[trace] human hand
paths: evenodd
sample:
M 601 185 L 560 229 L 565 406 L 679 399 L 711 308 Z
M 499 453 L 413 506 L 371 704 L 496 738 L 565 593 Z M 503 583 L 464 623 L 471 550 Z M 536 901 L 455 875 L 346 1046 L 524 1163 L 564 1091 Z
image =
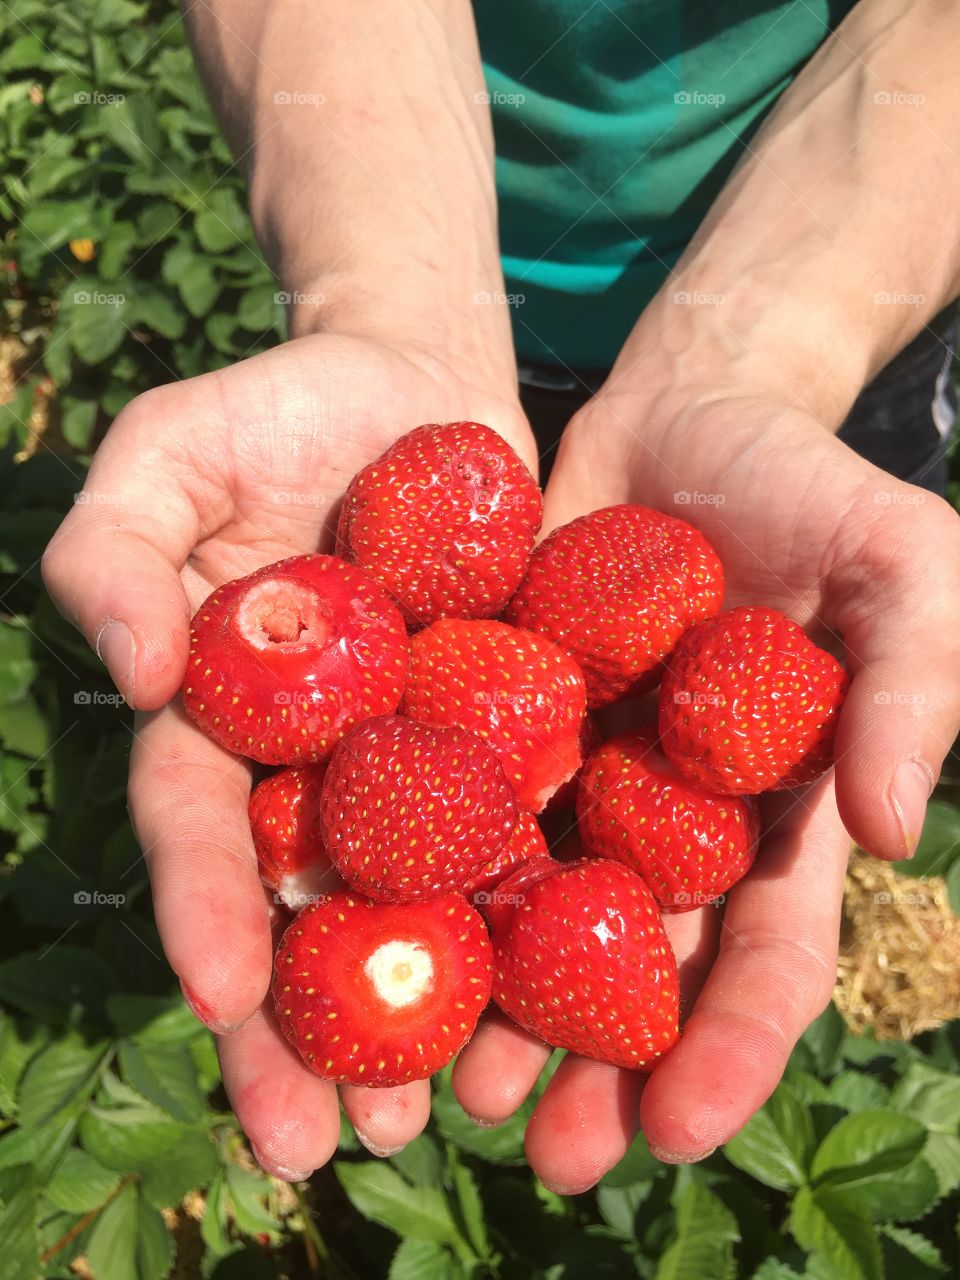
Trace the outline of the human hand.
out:
M 476 377 L 409 350 L 339 336 L 304 337 L 229 369 L 149 392 L 121 413 L 94 459 L 84 491 L 95 499 L 76 506 L 51 541 L 43 565 L 47 586 L 61 610 L 82 630 L 139 716 L 132 750 L 129 795 L 132 820 L 151 875 L 157 923 L 167 956 L 195 1013 L 217 1033 L 224 1080 L 237 1114 L 263 1166 L 284 1178 L 302 1178 L 332 1155 L 340 1132 L 336 1088 L 309 1072 L 281 1035 L 265 1001 L 272 970 L 273 932 L 284 923 L 259 881 L 246 810 L 252 774 L 248 763 L 222 750 L 187 719 L 175 697 L 186 665 L 191 615 L 213 587 L 289 555 L 331 548 L 337 503 L 352 475 L 417 423 L 474 417 L 501 431 L 535 472 L 537 455 L 516 400 Z M 401 1146 L 420 1131 L 429 1111 L 429 1081 L 419 1081 L 395 1090 L 341 1089 L 344 1107 L 362 1140 L 378 1151 Z
M 688 1016 L 679 1045 L 646 1077 L 570 1056 L 558 1068 L 527 1128 L 527 1157 L 544 1181 L 559 1192 L 587 1189 L 623 1155 L 639 1126 L 657 1156 L 672 1161 L 695 1161 L 732 1136 L 775 1089 L 796 1039 L 829 1000 L 834 985 L 841 899 L 851 835 L 869 851 L 887 859 L 910 856 L 920 832 L 927 798 L 958 729 L 960 666 L 956 637 L 960 594 L 960 521 L 943 501 L 886 475 L 855 456 L 813 418 L 770 395 L 725 396 L 708 387 L 661 390 L 615 377 L 568 427 L 547 492 L 545 522 L 547 530 L 595 508 L 622 502 L 646 504 L 691 521 L 713 542 L 727 570 L 727 606 L 765 602 L 787 612 L 821 642 L 839 632 L 852 680 L 838 728 L 835 776 L 803 791 L 763 798 L 764 836 L 754 868 L 729 894 L 723 918 L 709 908 L 665 918 L 681 969 L 682 1006 Z M 505 1119 L 528 1094 L 550 1052 L 546 1047 L 497 1017 L 481 1027 L 457 1064 L 453 1082 L 464 1109 L 487 1123 Z

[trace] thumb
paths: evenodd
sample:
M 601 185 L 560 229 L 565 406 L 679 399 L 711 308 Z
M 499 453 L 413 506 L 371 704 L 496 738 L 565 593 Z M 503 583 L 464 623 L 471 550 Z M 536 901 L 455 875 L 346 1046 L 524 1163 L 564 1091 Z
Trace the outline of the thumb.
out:
M 124 700 L 137 709 L 149 711 L 165 704 L 177 690 L 187 663 L 191 611 L 178 572 L 195 545 L 198 531 L 195 508 L 174 482 L 127 459 L 123 441 L 111 441 L 109 435 L 96 459 L 82 493 L 46 549 L 41 566 L 45 584 L 58 610 L 81 631 L 106 666 Z
M 868 851 L 886 859 L 911 858 L 920 837 L 927 803 L 945 758 L 960 728 L 960 521 L 947 504 L 929 494 L 903 486 L 904 492 L 917 496 L 907 515 L 890 519 L 874 532 L 849 583 L 856 582 L 838 616 L 853 679 L 839 720 L 835 750 L 837 798 L 840 814 L 850 835 Z

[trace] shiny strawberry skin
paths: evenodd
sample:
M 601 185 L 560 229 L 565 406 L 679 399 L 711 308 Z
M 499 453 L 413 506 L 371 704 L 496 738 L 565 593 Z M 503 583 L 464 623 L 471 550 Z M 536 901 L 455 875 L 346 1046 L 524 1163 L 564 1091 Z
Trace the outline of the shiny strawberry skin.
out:
M 458 726 L 475 732 L 499 755 L 522 808 L 538 812 L 561 784 L 574 775 L 581 762 L 579 735 L 585 709 L 585 686 L 577 664 L 547 638 L 491 620 L 444 620 L 440 621 L 411 638 L 410 669 L 400 712 L 429 723 Z
M 338 550 L 382 583 L 399 604 L 410 626 L 419 627 L 443 617 L 486 617 L 498 614 L 524 575 L 542 517 L 542 495 L 533 477 L 510 445 L 491 428 L 472 422 L 422 425 L 399 439 L 382 457 L 359 472 L 350 483 L 343 504 L 338 531 Z
M 339 893 L 300 912 L 286 930 L 277 952 L 273 988 L 275 1011 L 283 1033 L 314 1073 L 338 1083 L 387 1088 L 428 1077 L 448 1063 L 470 1038 L 489 997 L 491 982 L 491 948 L 482 918 L 458 895 L 401 906 L 374 903 L 353 893 Z
M 493 999 L 510 1018 L 551 1045 L 625 1068 L 639 1069 L 650 1065 L 670 1049 L 678 1037 L 679 990 L 676 963 L 656 901 L 641 878 L 620 863 L 588 859 L 561 866 L 539 858 L 526 864 L 497 888 L 505 900 L 516 890 L 517 903 L 490 916 L 494 956 Z
M 703 535 L 686 522 L 645 507 L 626 504 L 597 510 L 553 531 L 534 551 L 526 576 L 504 612 L 504 619 L 516 626 L 543 633 L 576 659 L 584 672 L 591 709 L 645 692 L 656 683 L 659 666 L 691 623 L 716 613 L 722 605 L 724 571 L 716 554 Z
M 381 902 L 406 902 L 440 896 L 463 887 L 507 846 L 518 820 L 517 802 L 499 759 L 476 735 L 459 728 L 431 726 L 400 716 L 371 718 L 355 728 L 336 748 L 330 760 L 321 800 L 322 825 L 326 847 L 339 872 L 353 889 Z
M 267 764 L 316 763 L 325 759 L 342 736 L 364 717 L 392 712 L 400 700 L 407 668 L 407 640 L 402 618 L 384 590 L 360 570 L 333 556 L 307 555 L 281 561 L 217 588 L 198 610 L 192 622 L 190 656 L 181 694 L 186 712 L 213 739 L 228 750 Z
M 620 736 L 602 745 L 589 758 L 581 771 L 577 808 L 578 829 L 588 855 L 615 860 L 637 872 L 649 887 L 663 912 L 685 911 L 716 902 L 748 871 L 755 857 L 760 817 L 753 797 L 729 797 L 710 792 L 682 777 L 659 752 L 653 733 Z
M 659 727 L 664 752 L 683 775 L 709 789 L 735 795 L 790 788 L 814 780 L 832 764 L 834 732 L 848 682 L 845 671 L 833 657 L 813 643 L 799 626 L 774 609 L 745 605 L 691 628 L 676 647 L 662 681 L 659 704 Z
M 285 767 L 259 782 L 251 794 L 248 809 L 252 835 L 261 881 L 275 893 L 276 899 L 297 911 L 319 896 L 342 888 L 343 884 L 326 855 L 320 820 L 320 795 L 326 770 L 326 765 L 308 766 Z
M 529 812 L 521 811 L 511 836 L 500 853 L 488 862 L 462 886 L 464 894 L 477 906 L 484 905 L 493 889 L 523 863 L 532 858 L 549 854 L 548 846 L 535 817 Z

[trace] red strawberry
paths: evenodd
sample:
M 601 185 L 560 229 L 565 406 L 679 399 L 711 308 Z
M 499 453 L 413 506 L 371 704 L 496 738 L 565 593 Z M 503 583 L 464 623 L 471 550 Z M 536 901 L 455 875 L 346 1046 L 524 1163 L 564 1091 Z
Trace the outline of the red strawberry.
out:
M 581 769 L 557 789 L 545 807 L 545 812 L 552 814 L 575 809 L 579 778 L 582 768 L 581 764 Z M 588 712 L 582 720 L 578 738 L 581 760 L 585 761 L 602 741 L 601 731 L 594 716 Z
M 493 999 L 512 1019 L 551 1045 L 627 1068 L 644 1068 L 667 1051 L 678 1038 L 678 980 L 676 964 L 656 903 L 642 879 L 623 865 L 603 860 L 583 860 L 564 866 L 537 858 L 498 886 L 497 894 L 507 900 L 514 892 L 518 901 L 491 916 L 494 957 Z
M 729 794 L 751 794 L 794 787 L 818 777 L 831 764 L 835 725 L 847 686 L 847 676 L 840 664 L 805 635 L 801 628 L 774 609 L 750 606 L 737 608 L 691 628 L 678 645 L 668 665 L 660 690 L 659 725 L 664 752 L 684 776 L 707 788 Z
M 402 618 L 382 588 L 357 568 L 331 556 L 309 555 L 286 559 L 214 590 L 193 618 L 190 656 L 182 693 L 186 711 L 210 737 L 227 749 L 267 764 L 315 763 L 326 758 L 338 740 L 358 721 L 396 709 L 406 673 L 407 643 Z
M 463 893 L 477 905 L 484 905 L 490 900 L 490 891 L 524 862 L 535 857 L 549 854 L 546 841 L 534 816 L 527 812 L 521 812 L 510 838 L 500 853 L 492 859 L 464 884 Z
M 584 680 L 575 662 L 545 637 L 490 620 L 441 620 L 411 639 L 410 672 L 400 712 L 423 721 L 473 730 L 499 755 L 521 806 L 539 812 L 556 789 L 580 766 L 579 731 L 585 708 Z
M 658 751 L 653 734 L 636 734 L 612 739 L 592 754 L 581 772 L 577 809 L 578 827 L 587 854 L 621 862 L 642 876 L 663 911 L 685 911 L 710 903 L 729 889 L 753 865 L 759 829 L 757 802 L 750 797 L 738 798 L 711 793 L 681 777 Z
M 586 677 L 589 707 L 597 707 L 643 692 L 655 683 L 658 667 L 690 624 L 719 611 L 723 593 L 723 567 L 706 538 L 686 522 L 640 506 L 622 505 L 595 511 L 553 531 L 534 552 L 525 578 L 503 614 L 509 623 L 547 635 L 578 661 Z
M 509 840 L 519 817 L 516 801 L 498 757 L 474 734 L 458 728 L 433 727 L 399 716 L 373 718 L 356 727 L 336 748 L 330 761 L 321 801 L 324 836 L 329 855 L 346 881 L 359 892 L 379 901 L 400 902 L 435 897 L 460 888 L 499 855 Z
M 326 856 L 320 822 L 319 801 L 326 765 L 284 768 L 260 782 L 252 791 L 249 803 L 249 817 L 261 880 L 288 906 L 298 910 L 322 894 L 342 888 L 342 882 Z
M 395 597 L 408 621 L 416 627 L 442 617 L 484 617 L 498 614 L 522 578 L 542 519 L 542 497 L 536 482 L 510 445 L 491 428 L 472 422 L 420 426 L 397 441 L 382 457 L 359 472 L 347 488 L 338 529 L 338 551 L 373 575 Z
M 315 1073 L 337 1083 L 389 1087 L 428 1077 L 448 1063 L 469 1039 L 489 998 L 491 983 L 491 948 L 481 916 L 458 895 L 402 906 L 378 904 L 348 893 L 339 893 L 300 912 L 285 932 L 277 952 L 273 992 L 276 1014 L 284 1034 Z

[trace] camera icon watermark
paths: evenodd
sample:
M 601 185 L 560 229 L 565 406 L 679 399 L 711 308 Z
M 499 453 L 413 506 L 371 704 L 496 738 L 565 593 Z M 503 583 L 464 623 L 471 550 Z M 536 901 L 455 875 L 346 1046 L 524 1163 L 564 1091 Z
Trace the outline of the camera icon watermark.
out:
M 121 293 L 110 293 L 99 291 L 75 290 L 72 295 L 73 305 L 91 305 L 106 306 L 117 309 L 124 306 L 127 300 L 126 295 Z
M 919 307 L 924 305 L 927 299 L 925 294 L 900 291 L 878 291 L 873 296 L 873 302 L 877 305 L 890 305 Z
M 928 896 L 922 892 L 878 891 L 873 896 L 876 905 L 919 907 L 926 906 L 929 901 Z
M 288 306 L 292 305 L 305 306 L 322 306 L 326 301 L 324 293 L 308 293 L 297 291 L 278 291 L 274 296 L 274 304 Z
M 73 495 L 74 505 L 84 506 L 88 505 L 97 506 L 120 506 L 125 504 L 127 500 L 125 495 L 94 490 L 84 490 Z
M 726 101 L 726 95 L 722 93 L 706 93 L 698 91 L 679 91 L 673 95 L 674 104 L 682 106 L 708 106 L 715 107 L 722 106 Z
M 474 893 L 472 899 L 474 905 L 479 906 L 503 905 L 514 906 L 523 905 L 526 900 L 525 895 L 518 893 L 505 893 L 497 889 L 490 890 L 480 890 Z
M 474 303 L 478 305 L 506 305 L 512 307 L 523 306 L 526 300 L 524 293 L 507 293 L 496 291 L 478 291 L 473 298 Z
M 713 894 L 700 891 L 689 891 L 681 890 L 669 896 L 667 904 L 679 908 L 690 909 L 698 907 L 723 905 L 726 900 L 725 894 Z
M 722 707 L 727 705 L 724 695 L 715 693 L 693 692 L 685 690 L 679 690 L 673 696 L 674 704 L 681 706 L 717 706 Z
M 873 700 L 876 705 L 889 706 L 905 706 L 917 708 L 922 707 L 926 701 L 924 694 L 882 690 L 876 693 Z
M 480 91 L 473 94 L 474 102 L 481 105 L 518 107 L 524 105 L 527 99 L 526 94 L 519 92 L 505 92 L 504 91 Z
M 75 706 L 109 706 L 114 708 L 127 705 L 125 698 L 119 692 L 107 692 L 99 690 L 77 690 L 72 697 Z
M 324 105 L 327 97 L 321 93 L 296 90 L 274 92 L 273 103 L 279 106 L 305 106 L 318 107 Z
M 673 293 L 672 298 L 674 303 L 678 305 L 701 306 L 723 306 L 727 298 L 725 294 L 699 291 L 680 290 Z
M 882 90 L 873 94 L 873 102 L 878 105 L 886 105 L 915 107 L 922 106 L 927 100 L 926 95 L 922 93 L 914 93 L 898 90 Z
M 89 91 L 79 91 L 73 94 L 74 105 L 118 106 L 126 102 L 126 95 L 122 93 L 105 93 L 95 90 Z
M 122 906 L 126 900 L 126 895 L 119 893 L 104 893 L 96 890 L 92 891 L 81 890 L 74 893 L 73 898 L 74 904 L 80 906 L 108 906 L 115 907 Z
M 879 490 L 874 495 L 874 501 L 875 505 L 894 506 L 921 506 L 927 501 L 927 495 L 924 491 L 904 490 Z
M 675 505 L 711 506 L 720 507 L 726 504 L 726 496 L 721 493 L 716 493 L 686 490 L 674 492 L 673 499 Z

